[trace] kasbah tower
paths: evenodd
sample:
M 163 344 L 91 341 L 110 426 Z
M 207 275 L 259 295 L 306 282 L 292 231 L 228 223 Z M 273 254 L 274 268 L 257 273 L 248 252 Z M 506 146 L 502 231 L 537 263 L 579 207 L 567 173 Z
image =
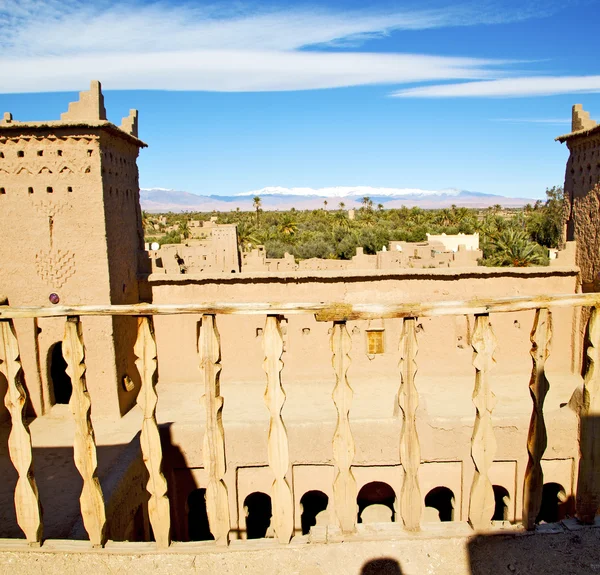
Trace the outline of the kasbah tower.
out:
M 137 110 L 132 110 L 119 127 L 107 121 L 100 83 L 93 80 L 90 90 L 80 94 L 79 101 L 71 103 L 59 121 L 17 122 L 6 112 L 0 123 L 0 246 L 0 266 L 3 276 L 2 296 L 12 305 L 47 306 L 60 301 L 60 305 L 105 304 L 127 304 L 139 302 L 138 259 L 145 257 L 136 160 L 140 149 L 146 146 L 137 136 Z M 82 323 L 84 341 L 94 342 L 85 348 L 90 397 L 99 416 L 117 418 L 134 405 L 138 384 L 132 349 L 136 334 L 135 317 L 86 317 Z M 65 323 L 59 319 L 15 320 L 15 327 L 21 348 L 21 357 L 30 395 L 29 411 L 41 416 L 55 402 L 47 366 L 50 353 L 59 356 Z

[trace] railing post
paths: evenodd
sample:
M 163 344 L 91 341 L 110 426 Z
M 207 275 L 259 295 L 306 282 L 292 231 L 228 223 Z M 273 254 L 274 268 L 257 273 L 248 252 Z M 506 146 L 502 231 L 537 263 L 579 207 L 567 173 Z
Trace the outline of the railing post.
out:
M 422 505 L 420 489 L 418 479 L 418 472 L 420 464 L 420 447 L 416 425 L 416 412 L 418 405 L 418 393 L 415 384 L 415 378 L 417 370 L 416 357 L 418 350 L 418 344 L 416 334 L 416 318 L 406 318 L 403 322 L 403 328 L 400 343 L 400 349 L 401 355 L 400 366 L 401 383 L 398 394 L 398 403 L 403 415 L 403 421 L 400 439 L 400 459 L 404 473 L 404 478 L 400 498 L 400 509 L 402 520 L 406 529 L 414 531 L 419 530 L 422 512 Z
M 200 366 L 204 381 L 204 391 L 203 400 L 206 416 L 206 424 L 203 443 L 203 459 L 208 478 L 206 493 L 206 503 L 208 519 L 211 532 L 218 544 L 227 545 L 229 540 L 230 522 L 228 494 L 224 479 L 226 468 L 225 445 L 222 418 L 223 398 L 220 394 L 221 353 L 219 336 L 215 315 L 202 315 L 199 340 Z
M 335 466 L 335 476 L 333 487 L 335 510 L 340 528 L 345 533 L 350 533 L 356 531 L 357 511 L 357 486 L 351 467 L 355 453 L 355 447 L 349 420 L 349 414 L 353 395 L 353 391 L 346 376 L 350 364 L 351 338 L 348 332 L 345 321 L 335 321 L 331 337 L 332 362 L 336 377 L 336 382 L 333 392 L 333 399 L 337 412 L 337 424 L 333 438 L 333 454 Z
M 490 372 L 494 361 L 493 356 L 496 345 L 496 339 L 493 333 L 488 314 L 476 315 L 475 327 L 472 339 L 472 346 L 475 352 L 473 362 L 476 372 L 473 396 L 473 402 L 476 408 L 476 414 L 471 445 L 471 454 L 475 467 L 475 472 L 470 495 L 469 510 L 469 522 L 474 529 L 481 529 L 489 526 L 495 510 L 495 501 L 493 487 L 488 475 L 489 470 L 493 462 L 497 446 L 491 416 L 497 400 L 491 389 Z
M 588 325 L 587 340 L 587 355 L 588 363 L 584 380 L 583 393 L 583 404 L 580 414 L 580 454 L 576 504 L 577 517 L 584 523 L 593 523 L 597 511 L 600 506 L 600 375 L 599 371 L 600 365 L 600 321 L 598 307 L 592 308 Z
M 5 404 L 10 414 L 12 426 L 8 441 L 10 458 L 18 474 L 14 497 L 17 521 L 30 545 L 37 545 L 41 543 L 43 529 L 42 520 L 42 515 L 37 486 L 34 478 L 32 466 L 32 449 L 31 438 L 28 425 L 24 418 L 24 412 L 26 401 L 26 394 L 22 381 L 23 374 L 18 343 L 11 320 L 0 320 L 0 361 L 1 369 L 7 380 L 8 385 L 5 398 Z
M 541 465 L 541 460 L 547 445 L 547 436 L 543 410 L 543 405 L 549 386 L 545 373 L 545 362 L 549 355 L 552 332 L 552 317 L 550 311 L 546 308 L 536 309 L 534 322 L 530 337 L 532 345 L 530 352 L 533 364 L 529 385 L 533 406 L 527 440 L 528 462 L 525 474 L 523 497 L 523 523 L 526 529 L 533 529 L 542 504 L 543 482 L 543 473 Z
M 104 500 L 99 480 L 97 476 L 97 458 L 95 438 L 91 417 L 91 403 L 86 384 L 85 373 L 85 352 L 82 335 L 81 322 L 77 316 L 67 317 L 62 348 L 65 361 L 67 365 L 66 370 L 72 382 L 72 393 L 69 405 L 75 419 L 74 458 L 75 464 L 84 481 L 80 499 L 81 512 L 84 526 L 94 547 L 99 547 L 104 545 L 106 538 L 106 521 Z
M 159 431 L 156 419 L 156 409 L 158 398 L 155 388 L 155 377 L 157 366 L 157 353 L 152 321 L 151 317 L 141 316 L 138 320 L 137 338 L 134 347 L 135 363 L 141 378 L 141 387 L 136 400 L 137 404 L 142 410 L 143 418 L 140 440 L 143 459 L 149 475 L 147 486 L 150 497 L 148 504 L 148 514 L 156 542 L 158 547 L 165 548 L 170 545 L 170 508 L 167 493 L 167 483 L 162 471 L 162 450 Z
M 293 498 L 291 490 L 286 478 L 289 466 L 289 456 L 287 432 L 281 414 L 282 409 L 286 398 L 281 381 L 283 342 L 279 317 L 274 315 L 268 315 L 266 321 L 263 337 L 263 345 L 265 356 L 263 367 L 267 377 L 267 384 L 264 399 L 270 414 L 270 420 L 268 440 L 268 454 L 269 464 L 274 474 L 275 478 L 271 489 L 273 513 L 272 523 L 276 537 L 283 543 L 288 543 L 293 535 L 294 524 L 293 513 Z

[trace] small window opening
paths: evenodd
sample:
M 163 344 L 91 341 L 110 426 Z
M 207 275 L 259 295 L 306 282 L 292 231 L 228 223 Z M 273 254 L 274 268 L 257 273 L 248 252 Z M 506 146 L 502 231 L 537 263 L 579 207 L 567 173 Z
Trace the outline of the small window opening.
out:
M 47 187 L 46 189 L 47 193 L 53 193 L 53 188 L 51 187 Z
M 66 371 L 67 365 L 62 352 L 62 343 L 58 342 L 49 351 L 49 364 L 50 377 L 53 387 L 55 402 L 57 404 L 68 404 L 72 393 L 72 383 L 70 378 Z
M 492 519 L 494 521 L 507 521 L 509 518 L 509 509 L 510 497 L 507 489 L 498 485 L 493 485 L 494 496 L 495 500 L 495 510 Z
M 0 152 L 0 158 L 4 158 L 5 157 L 3 152 Z
M 439 519 L 441 522 L 452 521 L 454 520 L 454 506 L 455 502 L 454 493 L 449 488 L 442 486 L 433 489 L 425 496 L 425 506 L 436 509 L 439 515 Z
M 188 539 L 191 541 L 198 541 L 215 540 L 210 530 L 206 504 L 206 489 L 202 488 L 196 489 L 190 493 L 187 499 L 188 519 Z
M 24 151 L 21 150 L 17 152 L 17 156 L 20 157 L 24 157 Z
M 363 486 L 360 490 L 357 497 L 358 512 L 357 523 L 370 522 L 384 522 L 395 521 L 395 511 L 394 506 L 396 498 L 396 494 L 391 486 L 384 482 L 374 481 Z M 371 509 L 367 511 L 371 506 L 378 506 Z
M 92 156 L 93 151 L 92 149 L 88 149 L 87 151 L 87 155 L 90 156 Z
M 62 150 L 58 149 L 60 150 L 57 150 L 57 154 L 58 156 L 62 156 L 63 153 Z
M 256 332 L 255 333 L 256 337 L 262 337 L 263 333 L 263 328 L 256 328 Z
M 317 515 L 321 512 L 326 510 L 329 502 L 329 499 L 327 495 L 321 491 L 313 490 L 305 493 L 301 498 L 300 503 L 302 511 L 301 518 L 301 524 L 302 534 L 305 535 L 309 533 L 311 527 L 317 525 Z
M 4 195 L 5 193 L 6 195 L 6 191 L 4 187 L 0 187 L 0 194 Z
M 382 354 L 384 353 L 384 334 L 383 330 L 366 330 L 367 338 L 367 352 L 369 355 Z
M 272 510 L 272 505 L 270 496 L 262 492 L 254 492 L 246 497 L 243 504 L 246 514 L 246 533 L 247 539 L 258 539 L 266 537 L 267 533 L 271 524 Z
M 542 496 L 542 501 L 539 513 L 535 523 L 545 522 L 546 523 L 555 523 L 565 518 L 566 514 L 568 502 L 563 486 L 557 483 L 548 483 L 543 485 Z
M 303 328 L 302 330 L 302 334 L 305 335 L 309 335 L 310 333 L 310 328 Z
M 34 192 L 34 189 L 31 187 L 28 188 L 28 193 L 31 194 L 35 193 Z
M 43 150 L 38 150 L 37 153 L 38 156 L 43 156 Z
M 68 192 L 72 192 L 73 190 L 72 186 L 68 186 L 67 189 Z

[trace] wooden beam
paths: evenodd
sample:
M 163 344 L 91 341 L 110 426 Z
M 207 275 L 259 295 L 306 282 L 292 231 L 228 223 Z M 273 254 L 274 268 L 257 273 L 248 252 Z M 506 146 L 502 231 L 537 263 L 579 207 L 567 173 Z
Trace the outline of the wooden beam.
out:
M 401 384 L 398 393 L 398 403 L 403 415 L 403 421 L 400 439 L 400 459 L 404 474 L 400 498 L 400 512 L 405 528 L 411 531 L 419 531 L 423 505 L 418 479 L 418 472 L 421 461 L 420 448 L 416 425 L 416 412 L 418 405 L 418 393 L 415 384 L 415 378 L 417 370 L 416 357 L 418 350 L 418 344 L 416 334 L 416 318 L 408 318 L 404 320 L 400 346 L 401 357 L 400 364 Z
M 347 377 L 347 373 L 350 363 L 350 353 L 352 345 L 352 341 L 347 329 L 345 322 L 335 322 L 331 336 L 332 362 L 336 377 L 336 382 L 333 394 L 333 399 L 337 413 L 337 423 L 333 439 L 333 456 L 335 467 L 335 476 L 333 487 L 335 511 L 339 525 L 343 533 L 351 533 L 356 530 L 357 514 L 357 485 L 351 468 L 355 453 L 355 446 L 350 425 L 349 416 L 353 396 L 353 392 Z
M 543 473 L 541 465 L 541 460 L 547 445 L 547 436 L 543 410 L 544 401 L 549 388 L 549 384 L 545 374 L 545 363 L 549 355 L 552 332 L 552 316 L 548 309 L 543 308 L 536 311 L 533 328 L 530 336 L 532 347 L 530 352 L 533 363 L 529 386 L 533 403 L 533 407 L 527 439 L 528 462 L 525 474 L 523 494 L 523 525 L 530 530 L 535 528 L 535 522 L 541 508 L 543 488 Z
M 75 464 L 83 480 L 83 484 L 80 500 L 81 513 L 84 526 L 94 547 L 102 547 L 106 541 L 106 521 L 105 508 L 102 490 L 97 475 L 97 458 L 95 437 L 91 417 L 91 400 L 87 389 L 85 375 L 86 368 L 85 361 L 85 353 L 82 335 L 81 323 L 78 317 L 69 317 L 65 323 L 65 332 L 62 346 L 63 354 L 66 364 L 66 371 L 72 381 L 72 393 L 69 403 L 75 422 L 74 453 Z
M 139 317 L 137 338 L 134 347 L 135 363 L 141 378 L 141 387 L 136 400 L 137 404 L 142 409 L 143 419 L 140 440 L 143 459 L 149 475 L 147 486 L 150 497 L 148 504 L 148 514 L 158 548 L 167 548 L 170 544 L 170 511 L 169 500 L 167 496 L 167 483 L 162 471 L 162 465 L 163 457 L 159 431 L 156 419 L 156 409 L 158 398 L 155 387 L 155 378 L 157 367 L 157 352 L 151 317 Z
M 204 394 L 202 398 L 206 415 L 203 445 L 203 456 L 204 466 L 208 476 L 208 482 L 206 492 L 206 504 L 210 530 L 217 543 L 221 545 L 227 545 L 229 541 L 230 527 L 230 518 L 227 488 L 224 481 L 226 470 L 225 443 L 222 420 L 223 398 L 220 393 L 221 351 L 220 339 L 214 315 L 203 315 L 201 325 L 198 346 L 200 358 L 200 368 L 204 382 Z
M 473 364 L 476 370 L 475 385 L 473 395 L 473 402 L 476 408 L 476 413 L 471 446 L 471 454 L 475 467 L 475 472 L 471 489 L 469 507 L 469 521 L 474 530 L 485 529 L 489 527 L 495 510 L 495 500 L 492 483 L 489 478 L 488 473 L 493 461 L 497 446 L 491 416 L 497 400 L 491 389 L 490 373 L 494 360 L 493 355 L 496 348 L 496 340 L 494 336 L 488 315 L 477 315 L 472 339 L 472 345 L 474 352 Z
M 263 338 L 263 347 L 265 355 L 263 367 L 267 377 L 267 385 L 264 397 L 265 402 L 270 414 L 270 420 L 268 438 L 268 458 L 270 467 L 274 475 L 274 479 L 271 490 L 272 502 L 272 526 L 276 536 L 281 543 L 289 543 L 293 534 L 294 524 L 293 497 L 289 484 L 286 478 L 289 468 L 289 453 L 287 432 L 281 414 L 286 397 L 281 380 L 283 345 L 283 339 L 279 316 L 267 315 Z
M 479 298 L 461 301 L 410 302 L 402 303 L 326 303 L 322 302 L 308 303 L 282 303 L 252 302 L 236 303 L 208 302 L 193 304 L 153 304 L 62 306 L 22 306 L 18 307 L 0 306 L 0 319 L 16 318 L 80 316 L 102 316 L 177 315 L 181 314 L 270 315 L 315 314 L 317 321 L 340 321 L 381 318 L 425 317 L 455 315 L 478 315 L 492 313 L 521 311 L 552 307 L 586 307 L 600 306 L 600 293 L 586 293 L 584 294 L 565 294 L 505 297 L 501 298 Z
M 11 320 L 0 321 L 0 370 L 6 378 L 8 383 L 5 399 L 5 404 L 10 414 L 12 426 L 8 441 L 9 455 L 18 475 L 14 496 L 15 507 L 17 522 L 23 531 L 30 545 L 40 545 L 43 531 L 42 516 L 37 486 L 34 478 L 32 464 L 32 446 L 28 423 L 24 417 L 26 394 L 22 379 L 23 375 L 18 344 Z
M 589 319 L 587 334 L 587 356 L 588 364 L 584 380 L 583 395 L 583 406 L 580 412 L 580 455 L 576 502 L 577 517 L 584 523 L 593 523 L 600 504 L 600 320 L 598 308 L 594 308 Z

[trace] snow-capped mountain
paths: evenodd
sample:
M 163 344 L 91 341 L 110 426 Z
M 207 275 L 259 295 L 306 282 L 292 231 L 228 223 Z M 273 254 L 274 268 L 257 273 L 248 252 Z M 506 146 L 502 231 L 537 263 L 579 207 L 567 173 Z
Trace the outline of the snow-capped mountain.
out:
M 394 208 L 419 206 L 425 209 L 441 208 L 453 205 L 477 208 L 483 208 L 498 204 L 507 207 L 519 207 L 536 200 L 525 198 L 514 198 L 455 189 L 429 190 L 402 188 L 382 188 L 365 186 L 317 188 L 288 188 L 274 186 L 227 196 L 215 195 L 206 196 L 187 192 L 161 188 L 141 189 L 141 209 L 154 212 L 209 211 L 254 210 L 253 200 L 256 196 L 260 197 L 262 210 L 288 210 L 293 207 L 299 210 L 320 208 L 337 209 L 342 204 L 347 209 L 360 207 L 364 197 L 369 197 L 375 205 L 381 204 L 385 208 Z
M 396 197 L 417 196 L 421 197 L 428 196 L 460 196 L 461 190 L 450 188 L 442 190 L 429 190 L 406 188 L 390 188 L 363 186 L 358 186 L 352 187 L 346 186 L 328 187 L 315 189 L 311 188 L 290 188 L 274 186 L 272 187 L 267 187 L 257 190 L 235 194 L 239 197 L 252 196 L 299 196 L 306 197 L 313 196 L 326 198 L 371 197 Z

